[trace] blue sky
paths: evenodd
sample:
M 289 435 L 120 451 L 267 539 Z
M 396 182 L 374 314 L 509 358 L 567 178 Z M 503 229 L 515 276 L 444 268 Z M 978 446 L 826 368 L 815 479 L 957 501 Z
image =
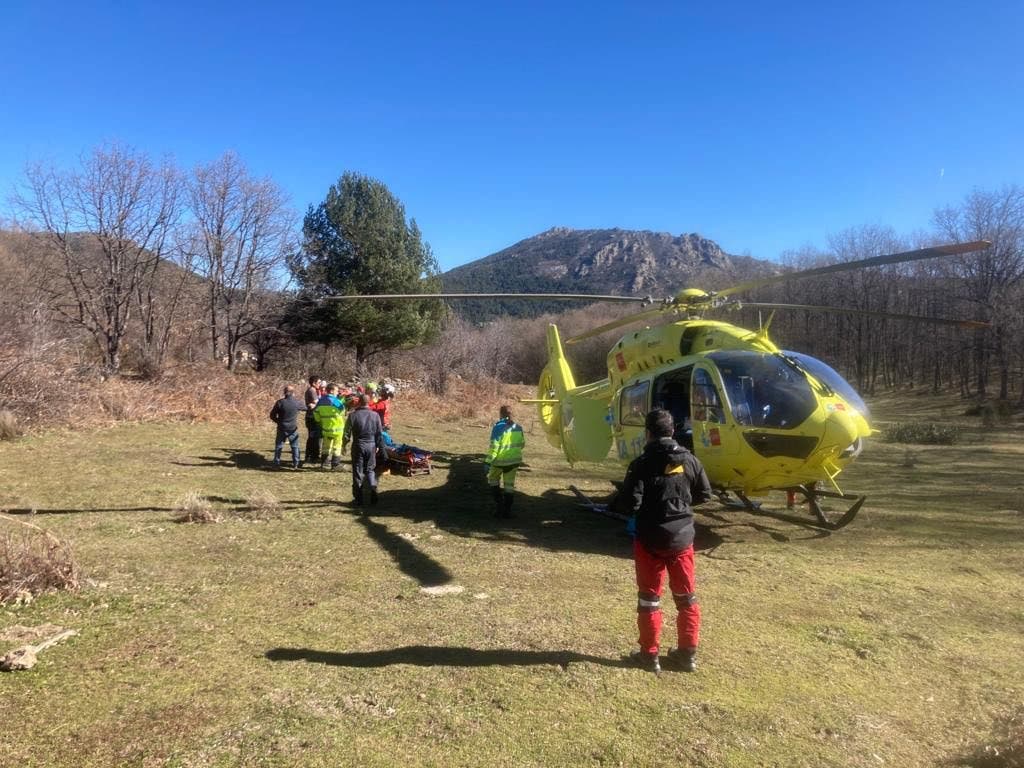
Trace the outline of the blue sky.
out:
M 749 3 L 646 2 L 642 3 L 362 3 L 66 3 L 5 1 L 0 4 L 0 185 L 9 189 L 30 160 L 72 165 L 82 151 L 113 139 L 190 166 L 235 149 L 254 173 L 275 178 L 300 212 L 320 200 L 345 169 L 379 177 L 407 205 L 445 269 L 478 258 L 553 226 L 629 228 L 702 233 L 732 252 L 774 259 L 785 249 L 826 244 L 827 234 L 861 224 L 888 224 L 905 233 L 928 227 L 934 207 L 958 203 L 969 190 L 1024 182 L 1024 71 L 1019 52 L 1024 30 L 1024 2 Z

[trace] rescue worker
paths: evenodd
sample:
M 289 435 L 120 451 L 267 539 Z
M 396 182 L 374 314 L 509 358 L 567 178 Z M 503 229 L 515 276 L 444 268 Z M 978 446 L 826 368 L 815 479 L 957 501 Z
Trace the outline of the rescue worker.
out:
M 487 480 L 495 506 L 495 516 L 499 518 L 514 518 L 512 511 L 516 473 L 522 461 L 525 438 L 521 426 L 514 422 L 510 405 L 501 405 L 499 412 L 500 420 L 493 425 L 490 440 L 490 445 L 486 460 Z
M 285 440 L 289 442 L 292 458 L 292 468 L 297 469 L 300 462 L 300 451 L 298 445 L 299 435 L 297 421 L 298 413 L 306 410 L 304 403 L 294 397 L 294 386 L 288 385 L 283 388 L 283 397 L 275 402 L 269 415 L 270 420 L 277 424 L 273 463 L 276 468 L 281 468 L 281 456 Z
M 672 415 L 664 409 L 654 409 L 647 414 L 645 421 L 647 443 L 642 453 L 628 467 L 621 493 L 635 514 L 634 562 L 638 589 L 637 620 L 640 649 L 631 656 L 642 668 L 660 674 L 659 644 L 662 622 L 660 599 L 667 573 L 677 612 L 677 647 L 668 653 L 668 663 L 681 671 L 695 672 L 701 615 L 695 596 L 693 506 L 712 499 L 711 485 L 701 462 L 672 438 L 674 427 Z
M 371 505 L 377 505 L 378 499 L 377 478 L 375 472 L 377 451 L 383 451 L 383 432 L 379 416 L 369 408 L 369 397 L 365 394 L 360 396 L 359 406 L 346 418 L 344 444 L 352 443 L 352 466 L 353 478 L 352 491 L 355 506 L 362 506 L 364 502 L 364 487 L 369 487 Z
M 315 465 L 319 462 L 321 449 L 321 436 L 320 429 L 314 417 L 314 410 L 319 399 L 322 394 L 319 387 L 320 379 L 319 375 L 313 375 L 308 378 L 308 385 L 304 394 L 304 401 L 306 406 L 305 423 L 307 431 L 307 439 L 305 449 L 305 464 Z
M 345 424 L 345 406 L 337 396 L 338 388 L 336 384 L 328 384 L 324 395 L 319 398 L 313 413 L 322 437 L 321 460 L 321 470 L 335 469 L 341 464 L 341 447 Z
M 370 404 L 370 408 L 376 412 L 381 419 L 383 429 L 388 432 L 391 428 L 391 400 L 394 396 L 395 390 L 394 386 L 389 384 L 385 384 L 377 390 L 378 395 L 377 399 Z
M 354 411 L 359 405 L 359 398 L 361 394 L 361 387 L 356 387 L 356 390 L 347 390 L 344 400 L 347 410 L 350 412 Z

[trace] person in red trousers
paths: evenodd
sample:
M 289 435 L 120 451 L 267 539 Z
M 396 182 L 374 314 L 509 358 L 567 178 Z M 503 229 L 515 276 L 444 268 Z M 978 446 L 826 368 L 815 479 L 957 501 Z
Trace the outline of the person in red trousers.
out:
M 674 426 L 671 414 L 667 410 L 655 409 L 647 414 L 645 423 L 647 442 L 643 452 L 628 467 L 622 491 L 627 503 L 631 503 L 636 519 L 634 557 L 638 594 L 637 617 L 640 649 L 631 656 L 644 669 L 660 674 L 659 645 L 662 622 L 660 600 L 667 573 L 677 612 L 677 648 L 669 652 L 666 663 L 682 671 L 695 672 L 701 614 L 695 595 L 693 506 L 712 499 L 712 489 L 704 468 L 696 457 L 672 438 Z

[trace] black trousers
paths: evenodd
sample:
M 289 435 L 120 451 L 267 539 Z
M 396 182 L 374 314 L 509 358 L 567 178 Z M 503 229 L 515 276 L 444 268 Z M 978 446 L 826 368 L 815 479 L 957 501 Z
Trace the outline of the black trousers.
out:
M 377 480 L 375 472 L 376 464 L 376 446 L 372 444 L 368 446 L 353 442 L 352 453 L 353 489 L 353 498 L 361 503 L 364 484 L 368 483 L 370 490 L 375 490 L 377 486 Z
M 306 462 L 310 464 L 315 464 L 319 462 L 320 458 L 322 443 L 322 436 L 320 428 L 312 414 L 308 413 L 305 417 L 305 424 L 308 434 L 305 449 Z

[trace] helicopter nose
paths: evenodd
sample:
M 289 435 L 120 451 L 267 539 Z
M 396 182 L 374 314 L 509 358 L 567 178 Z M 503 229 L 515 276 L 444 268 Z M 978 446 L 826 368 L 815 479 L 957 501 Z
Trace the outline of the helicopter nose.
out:
M 841 410 L 835 410 L 830 413 L 825 425 L 825 431 L 820 446 L 834 456 L 846 456 L 850 457 L 859 453 L 860 439 L 860 429 L 856 419 L 849 411 Z

